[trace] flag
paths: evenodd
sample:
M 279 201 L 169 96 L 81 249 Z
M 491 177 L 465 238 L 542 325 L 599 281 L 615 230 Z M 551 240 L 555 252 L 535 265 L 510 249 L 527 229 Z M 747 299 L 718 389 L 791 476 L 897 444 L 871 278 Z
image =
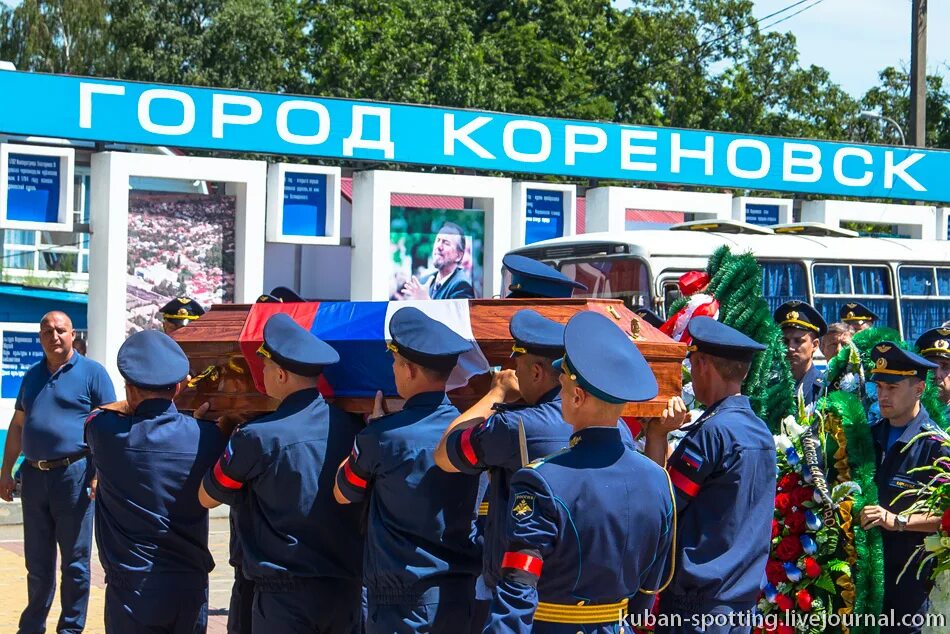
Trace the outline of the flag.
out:
M 474 345 L 471 351 L 462 355 L 447 384 L 449 390 L 464 386 L 471 377 L 489 371 L 489 364 L 473 336 L 468 300 L 430 301 L 265 303 L 252 305 L 241 333 L 240 348 L 248 364 L 256 388 L 263 393 L 262 362 L 255 352 L 263 341 L 263 326 L 272 315 L 281 312 L 289 314 L 296 322 L 333 347 L 340 356 L 340 362 L 325 369 L 319 386 L 324 396 L 349 397 L 373 397 L 378 389 L 388 396 L 397 396 L 392 367 L 392 356 L 385 345 L 391 338 L 388 326 L 393 314 L 400 308 L 414 306 L 432 318 L 442 322 Z

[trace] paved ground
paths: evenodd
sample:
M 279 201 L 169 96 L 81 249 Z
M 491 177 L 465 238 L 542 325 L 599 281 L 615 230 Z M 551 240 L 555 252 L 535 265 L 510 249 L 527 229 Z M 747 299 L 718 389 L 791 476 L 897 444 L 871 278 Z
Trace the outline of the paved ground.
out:
M 26 603 L 26 574 L 23 557 L 22 525 L 0 526 L 0 632 L 11 634 L 16 633 L 19 616 Z M 228 603 L 234 570 L 227 564 L 228 554 L 229 526 L 227 518 L 213 518 L 211 522 L 210 545 L 216 564 L 215 570 L 211 572 L 209 634 L 225 634 Z M 92 560 L 92 584 L 86 634 L 104 634 L 103 612 L 105 589 L 103 572 L 93 543 L 94 550 Z M 58 595 L 54 600 L 47 626 L 49 634 L 54 633 L 59 611 Z

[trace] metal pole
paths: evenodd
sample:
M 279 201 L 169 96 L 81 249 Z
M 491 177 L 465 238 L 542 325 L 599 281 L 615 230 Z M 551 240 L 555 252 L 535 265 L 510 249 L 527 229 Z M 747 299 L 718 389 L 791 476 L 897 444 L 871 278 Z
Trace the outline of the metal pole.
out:
M 926 60 L 927 0 L 912 0 L 912 23 L 911 30 L 912 40 L 911 57 L 909 129 L 911 144 L 922 148 L 926 143 Z

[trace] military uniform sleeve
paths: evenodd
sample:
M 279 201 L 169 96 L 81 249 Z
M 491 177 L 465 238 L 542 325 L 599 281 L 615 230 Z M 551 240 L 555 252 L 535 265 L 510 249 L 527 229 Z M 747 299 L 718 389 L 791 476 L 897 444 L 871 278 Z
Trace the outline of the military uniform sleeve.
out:
M 659 538 L 655 544 L 644 544 L 643 546 L 655 554 L 653 561 L 647 569 L 641 574 L 640 591 L 631 600 L 629 607 L 630 614 L 636 616 L 642 616 L 651 611 L 658 593 L 662 590 L 663 586 L 670 577 L 671 551 L 675 546 L 675 533 L 674 516 L 676 511 L 673 498 L 670 490 L 672 486 L 668 479 L 662 484 L 663 490 L 662 498 L 666 503 L 662 528 Z
M 89 385 L 91 405 L 94 409 L 102 405 L 112 403 L 116 401 L 116 395 L 112 381 L 105 369 L 101 366 L 97 366 L 97 370 L 92 376 Z
M 96 418 L 104 413 L 103 410 L 95 410 L 86 417 L 84 424 L 84 440 L 89 448 L 93 458 L 95 458 L 96 450 L 96 426 L 94 422 Z
M 668 460 L 667 469 L 674 488 L 677 513 L 681 513 L 700 492 L 704 483 L 717 471 L 724 455 L 723 439 L 715 427 L 706 424 L 684 437 Z
M 502 576 L 493 599 L 490 618 L 485 627 L 485 633 L 502 631 L 520 633 L 530 633 L 538 600 L 537 584 L 542 574 L 544 558 L 552 553 L 559 536 L 559 515 L 554 496 L 544 479 L 535 469 L 527 468 L 517 472 L 512 481 L 506 532 L 506 551 L 502 559 Z
M 245 429 L 238 429 L 232 435 L 220 457 L 206 474 L 203 481 L 204 488 L 210 497 L 224 504 L 233 504 L 241 500 L 245 494 L 248 483 L 263 471 L 264 454 L 260 442 Z
M 489 468 L 498 467 L 517 469 L 521 467 L 517 425 L 513 425 L 509 415 L 502 413 L 496 413 L 482 423 L 470 428 L 454 432 L 449 436 L 446 447 L 449 460 L 461 473 L 476 474 Z
M 352 503 L 361 502 L 365 497 L 376 470 L 378 451 L 378 440 L 370 427 L 358 432 L 354 442 L 353 449 L 337 473 L 336 482 L 339 490 L 346 499 Z

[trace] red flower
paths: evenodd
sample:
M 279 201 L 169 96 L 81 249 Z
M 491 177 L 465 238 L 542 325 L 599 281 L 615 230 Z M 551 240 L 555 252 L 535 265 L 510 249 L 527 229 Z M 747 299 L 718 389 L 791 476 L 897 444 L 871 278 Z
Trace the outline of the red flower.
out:
M 796 595 L 796 600 L 799 608 L 804 611 L 810 611 L 812 606 L 812 598 L 806 589 L 801 589 Z
M 806 557 L 804 560 L 804 565 L 805 573 L 808 577 L 812 578 L 816 578 L 820 576 L 821 572 L 821 567 L 814 558 L 810 557 Z
M 793 535 L 799 535 L 805 532 L 806 525 L 804 512 L 800 511 L 794 511 L 786 515 L 785 520 L 785 525 Z
M 794 634 L 794 629 L 787 625 L 779 624 L 776 630 L 777 634 Z
M 791 598 L 784 594 L 778 594 L 776 597 L 776 603 L 779 608 L 782 612 L 786 612 L 791 610 L 795 606 Z
M 812 488 L 806 487 L 800 487 L 791 494 L 793 505 L 801 508 L 803 503 L 812 500 L 814 492 Z
M 772 530 L 771 535 L 772 539 L 773 539 L 778 536 L 780 532 L 780 528 L 779 523 L 774 518 L 772 521 Z
M 769 560 L 767 563 L 766 571 L 768 582 L 775 586 L 787 580 L 787 577 L 782 562 L 774 560 Z
M 802 554 L 803 550 L 800 540 L 797 535 L 790 535 L 785 537 L 780 541 L 775 550 L 776 557 L 782 561 L 788 562 L 796 560 Z
M 800 482 L 798 474 L 792 472 L 784 475 L 778 482 L 778 488 L 782 491 L 788 492 L 797 488 Z
M 942 531 L 950 535 L 950 506 L 944 512 L 942 516 L 941 525 Z
M 775 507 L 780 513 L 784 515 L 791 507 L 793 503 L 792 497 L 786 493 L 779 493 L 775 499 Z

